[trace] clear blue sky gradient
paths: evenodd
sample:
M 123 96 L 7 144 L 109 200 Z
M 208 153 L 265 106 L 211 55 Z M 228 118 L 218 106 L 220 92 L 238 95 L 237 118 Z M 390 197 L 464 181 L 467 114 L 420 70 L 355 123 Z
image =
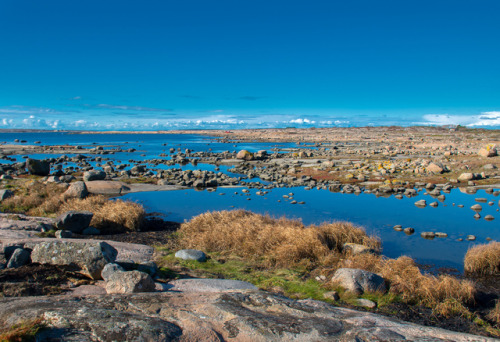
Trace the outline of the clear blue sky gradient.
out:
M 439 123 L 458 123 L 500 126 L 500 1 L 290 1 L 188 1 L 0 0 L 0 127 L 55 127 L 75 127 L 74 122 L 96 129 L 137 127 L 164 128 L 174 122 L 189 120 L 189 124 L 212 121 L 219 125 L 226 123 L 258 126 L 264 122 L 283 125 L 341 125 Z

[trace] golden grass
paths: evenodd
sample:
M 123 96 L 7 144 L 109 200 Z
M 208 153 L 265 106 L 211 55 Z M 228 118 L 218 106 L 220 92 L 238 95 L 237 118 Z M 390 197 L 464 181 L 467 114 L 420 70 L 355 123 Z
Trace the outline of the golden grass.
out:
M 117 233 L 129 230 L 139 230 L 145 216 L 144 208 L 140 205 L 129 201 L 117 200 L 110 200 L 102 195 L 96 196 L 90 196 L 84 199 L 65 198 L 63 194 L 66 188 L 58 184 L 52 183 L 46 184 L 36 180 L 30 180 L 18 185 L 15 196 L 2 201 L 1 206 L 2 211 L 16 213 L 25 213 L 32 216 L 54 216 L 70 210 L 86 210 L 95 214 L 90 225 L 100 229 L 104 233 Z
M 493 322 L 498 326 L 500 327 L 500 300 L 497 300 L 496 303 L 495 307 L 488 313 L 487 318 Z
M 500 274 L 500 242 L 492 241 L 490 243 L 477 245 L 468 250 L 464 259 L 464 268 L 466 273 L 478 275 L 491 275 Z
M 467 280 L 461 280 L 447 275 L 435 276 L 423 274 L 415 263 L 413 259 L 405 256 L 396 259 L 388 259 L 383 261 L 379 267 L 379 272 L 382 276 L 390 281 L 390 292 L 397 294 L 406 302 L 413 303 L 417 303 L 429 306 L 434 306 L 452 299 L 464 304 L 469 304 L 474 302 L 474 298 L 476 291 L 474 283 Z
M 49 214 L 54 212 L 60 202 L 59 198 L 66 189 L 59 185 L 52 183 L 45 184 L 34 180 L 28 180 L 23 183 L 18 185 L 18 188 L 15 192 L 15 196 L 2 201 L 1 206 L 4 212 L 26 213 L 30 215 L 42 216 L 44 213 Z
M 84 199 L 78 199 L 74 198 L 68 200 L 61 205 L 58 211 L 59 214 L 72 210 L 82 210 L 92 212 L 94 215 L 91 222 L 91 226 L 93 226 L 108 234 L 123 232 L 125 230 L 133 231 L 134 230 L 139 230 L 145 216 L 144 208 L 139 204 L 133 202 L 120 200 L 110 200 L 101 195 L 96 196 L 90 196 Z
M 211 252 L 217 252 L 228 255 L 232 254 L 256 260 L 262 260 L 268 265 L 286 267 L 300 264 L 306 266 L 318 265 L 330 255 L 336 253 L 341 253 L 343 244 L 347 242 L 364 244 L 370 247 L 379 247 L 379 241 L 372 237 L 367 236 L 363 230 L 348 223 L 342 222 L 305 227 L 300 221 L 283 218 L 277 219 L 241 210 L 233 211 L 220 211 L 204 213 L 181 225 L 180 232 L 180 244 L 187 248 L 196 248 Z

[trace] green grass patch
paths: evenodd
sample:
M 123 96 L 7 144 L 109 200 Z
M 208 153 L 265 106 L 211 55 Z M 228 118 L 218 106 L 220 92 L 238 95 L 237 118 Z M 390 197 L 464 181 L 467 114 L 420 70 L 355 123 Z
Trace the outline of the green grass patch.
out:
M 184 269 L 192 270 L 196 276 L 207 278 L 220 278 L 246 281 L 264 290 L 281 293 L 291 298 L 301 299 L 310 298 L 318 300 L 331 301 L 324 298 L 324 293 L 332 290 L 332 288 L 312 278 L 308 278 L 305 269 L 298 268 L 292 269 L 262 267 L 258 262 L 250 262 L 237 257 L 222 257 L 214 254 L 205 262 L 201 262 L 186 260 L 176 259 L 173 252 L 163 250 L 165 254 L 160 262 L 162 272 L 170 278 L 174 278 L 178 277 L 178 272 Z

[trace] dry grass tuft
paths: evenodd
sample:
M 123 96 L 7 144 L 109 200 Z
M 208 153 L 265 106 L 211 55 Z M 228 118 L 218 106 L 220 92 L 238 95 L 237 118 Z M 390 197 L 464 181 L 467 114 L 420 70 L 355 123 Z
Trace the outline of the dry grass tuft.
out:
M 466 280 L 460 280 L 451 276 L 443 275 L 436 277 L 431 275 L 423 274 L 413 260 L 414 259 L 404 256 L 397 259 L 390 259 L 386 260 L 380 265 L 379 273 L 391 283 L 390 292 L 400 295 L 403 300 L 410 303 L 418 303 L 430 306 L 434 306 L 452 299 L 464 304 L 473 303 L 476 290 L 473 282 Z
M 299 221 L 283 218 L 277 219 L 241 210 L 234 211 L 220 211 L 204 213 L 181 225 L 180 234 L 181 238 L 180 244 L 188 248 L 196 248 L 212 252 L 217 252 L 228 255 L 232 254 L 256 260 L 262 260 L 268 265 L 273 265 L 283 267 L 298 265 L 309 266 L 316 265 L 333 253 L 341 253 L 343 244 L 347 242 L 363 243 L 370 247 L 379 245 L 378 240 L 367 236 L 363 230 L 348 223 L 343 222 L 306 227 Z
M 447 318 L 453 316 L 457 316 L 464 317 L 468 319 L 472 319 L 475 315 L 467 309 L 464 305 L 457 300 L 452 298 L 448 298 L 442 302 L 438 303 L 433 309 L 433 314 L 438 316 L 442 316 Z
M 34 180 L 30 180 L 22 184 L 20 184 L 15 196 L 2 201 L 1 205 L 3 212 L 21 213 L 25 213 L 29 215 L 42 216 L 53 213 L 57 210 L 58 205 L 61 203 L 60 196 L 66 189 L 57 184 L 51 183 L 45 184 Z
M 122 232 L 125 230 L 133 231 L 134 230 L 139 230 L 142 224 L 145 214 L 144 208 L 139 204 L 128 201 L 118 200 L 110 200 L 101 195 L 96 196 L 91 196 L 84 199 L 70 199 L 61 205 L 58 212 L 60 214 L 70 210 L 83 210 L 92 212 L 94 215 L 90 224 L 103 232 L 110 234 Z
M 498 326 L 500 327 L 500 300 L 497 300 L 496 303 L 495 307 L 488 313 L 487 318 L 493 322 Z
M 500 242 L 491 241 L 490 243 L 477 245 L 469 249 L 464 259 L 464 268 L 466 273 L 478 275 L 491 275 L 500 274 Z

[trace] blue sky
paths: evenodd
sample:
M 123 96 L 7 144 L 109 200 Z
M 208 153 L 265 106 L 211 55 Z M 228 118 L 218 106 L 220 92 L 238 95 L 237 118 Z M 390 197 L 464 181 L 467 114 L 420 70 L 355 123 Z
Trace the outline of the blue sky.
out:
M 388 124 L 459 124 L 500 127 L 500 1 L 484 1 L 259 1 L 180 1 L 0 0 L 0 128 L 142 129 L 373 125 Z

